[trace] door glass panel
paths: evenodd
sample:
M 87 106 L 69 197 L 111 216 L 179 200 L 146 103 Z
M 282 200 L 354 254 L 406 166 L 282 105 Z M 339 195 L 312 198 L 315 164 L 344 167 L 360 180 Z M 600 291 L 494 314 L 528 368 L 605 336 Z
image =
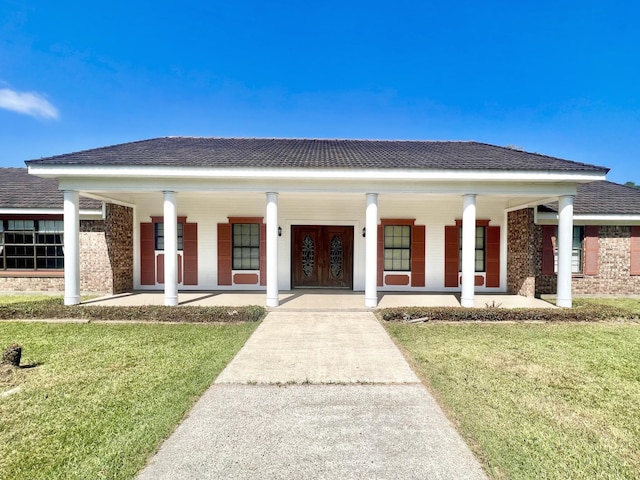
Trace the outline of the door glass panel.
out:
M 313 238 L 307 234 L 303 240 L 301 253 L 302 255 L 302 266 L 303 272 L 306 277 L 312 276 L 314 270 L 315 256 L 315 246 Z
M 342 239 L 337 235 L 332 238 L 330 248 L 330 270 L 333 277 L 336 278 L 340 277 L 342 270 L 343 256 L 343 252 Z

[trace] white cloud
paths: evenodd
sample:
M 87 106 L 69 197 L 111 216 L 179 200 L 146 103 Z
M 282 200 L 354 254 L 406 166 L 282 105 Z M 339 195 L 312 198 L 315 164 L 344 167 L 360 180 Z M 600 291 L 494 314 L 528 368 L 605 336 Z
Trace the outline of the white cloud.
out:
M 32 92 L 19 92 L 6 88 L 0 88 L 0 108 L 40 118 L 55 119 L 59 118 L 59 113 L 56 107 L 54 106 L 40 94 Z

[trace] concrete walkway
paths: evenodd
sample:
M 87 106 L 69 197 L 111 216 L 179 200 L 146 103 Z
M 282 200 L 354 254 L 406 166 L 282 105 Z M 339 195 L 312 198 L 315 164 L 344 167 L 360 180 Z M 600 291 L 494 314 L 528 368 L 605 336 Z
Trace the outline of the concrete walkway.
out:
M 479 479 L 487 478 L 471 452 L 410 368 L 383 328 L 370 312 L 320 313 L 279 311 L 270 313 L 238 354 L 141 473 L 139 479 Z

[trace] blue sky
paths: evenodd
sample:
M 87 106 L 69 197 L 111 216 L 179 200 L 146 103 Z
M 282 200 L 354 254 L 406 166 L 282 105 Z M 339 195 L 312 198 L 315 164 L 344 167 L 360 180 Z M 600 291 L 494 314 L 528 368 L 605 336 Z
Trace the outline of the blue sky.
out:
M 450 1 L 260 1 L 85 1 L 1 0 L 0 5 L 0 166 L 24 166 L 23 160 L 166 135 L 257 137 L 474 140 L 610 167 L 609 180 L 640 182 L 640 7 L 637 1 Z

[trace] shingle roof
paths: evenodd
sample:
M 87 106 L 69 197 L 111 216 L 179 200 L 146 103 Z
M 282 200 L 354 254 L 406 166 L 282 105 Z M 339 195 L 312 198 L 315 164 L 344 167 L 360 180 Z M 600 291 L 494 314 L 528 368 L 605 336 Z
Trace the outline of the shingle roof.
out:
M 574 200 L 574 215 L 587 215 L 591 214 L 600 215 L 640 215 L 640 189 L 619 184 L 607 181 L 597 181 L 589 183 L 580 184 L 577 189 L 577 194 Z M 554 203 L 539 206 L 539 211 L 554 212 L 558 212 L 558 205 L 555 201 Z
M 267 139 L 164 137 L 110 146 L 30 161 L 28 165 L 85 165 L 132 166 L 204 167 L 219 168 L 305 168 L 328 169 L 444 169 L 448 170 L 483 169 L 495 170 L 599 172 L 606 173 L 607 168 L 501 147 L 475 142 L 351 140 L 307 139 Z
M 64 195 L 62 191 L 58 190 L 58 181 L 54 179 L 47 179 L 29 175 L 26 168 L 0 168 L 0 208 L 38 208 L 61 209 L 63 205 Z M 80 197 L 80 208 L 97 209 L 101 208 L 101 201 Z

